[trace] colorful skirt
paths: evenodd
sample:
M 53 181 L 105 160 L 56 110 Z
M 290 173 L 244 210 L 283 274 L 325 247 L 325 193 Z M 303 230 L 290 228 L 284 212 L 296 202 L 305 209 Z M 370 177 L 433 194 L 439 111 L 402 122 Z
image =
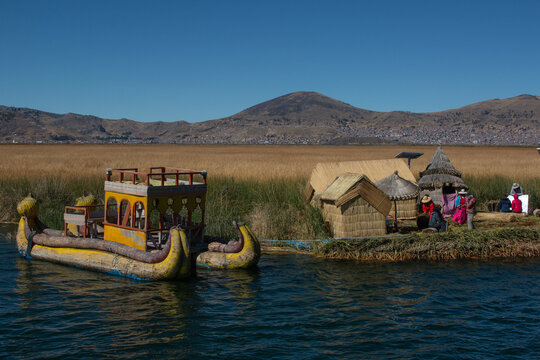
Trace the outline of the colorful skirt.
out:
M 462 208 L 458 208 L 452 218 L 452 220 L 460 224 L 462 224 L 466 222 L 467 217 L 466 213 L 466 209 L 464 207 Z

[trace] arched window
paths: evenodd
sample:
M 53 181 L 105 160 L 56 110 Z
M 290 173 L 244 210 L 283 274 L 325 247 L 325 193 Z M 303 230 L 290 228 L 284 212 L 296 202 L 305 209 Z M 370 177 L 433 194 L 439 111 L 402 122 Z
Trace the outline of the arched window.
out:
M 121 225 L 127 227 L 132 227 L 131 220 L 131 207 L 129 201 L 125 199 L 121 201 L 120 206 L 120 215 Z
M 134 217 L 134 227 L 137 229 L 145 229 L 145 221 L 146 219 L 144 206 L 142 202 L 136 202 L 134 205 L 133 211 Z
M 106 210 L 106 221 L 109 223 L 114 224 L 118 224 L 118 206 L 117 201 L 114 197 L 110 197 L 107 201 Z

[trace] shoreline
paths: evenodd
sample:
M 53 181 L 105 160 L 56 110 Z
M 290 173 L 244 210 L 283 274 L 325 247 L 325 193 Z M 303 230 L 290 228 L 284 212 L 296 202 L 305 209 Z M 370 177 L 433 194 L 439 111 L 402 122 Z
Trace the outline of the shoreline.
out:
M 302 254 L 321 258 L 337 260 L 349 260 L 380 263 L 418 261 L 441 261 L 471 259 L 481 260 L 540 257 L 540 227 L 536 226 L 531 227 L 521 226 L 520 227 L 486 228 L 469 231 L 461 229 L 454 229 L 446 233 L 416 233 L 345 239 L 293 240 L 282 240 L 260 239 L 262 254 Z
M 311 252 L 315 256 L 333 259 L 366 261 L 389 262 L 395 262 L 417 260 L 428 260 L 432 261 L 466 259 L 486 259 L 524 257 L 540 257 L 540 227 L 516 227 L 512 228 L 484 229 L 471 231 L 452 231 L 447 233 L 433 234 L 410 234 L 403 237 L 370 238 L 359 240 L 336 240 L 315 245 Z

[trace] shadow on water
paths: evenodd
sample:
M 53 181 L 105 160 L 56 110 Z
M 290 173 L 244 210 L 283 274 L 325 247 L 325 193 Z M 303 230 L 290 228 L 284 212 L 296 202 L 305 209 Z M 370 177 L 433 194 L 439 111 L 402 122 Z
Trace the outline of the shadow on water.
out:
M 171 358 L 203 357 L 212 359 L 233 358 L 404 358 L 441 357 L 464 358 L 532 358 L 539 350 L 540 331 L 537 326 L 540 307 L 540 260 L 530 260 L 383 263 L 325 260 L 305 255 L 264 255 L 257 269 L 246 271 L 217 271 L 199 270 L 193 278 L 177 282 L 142 282 L 40 261 L 21 259 L 17 254 L 13 238 L 1 237 L 0 242 L 0 271 L 0 358 L 121 357 L 130 358 L 162 357 Z

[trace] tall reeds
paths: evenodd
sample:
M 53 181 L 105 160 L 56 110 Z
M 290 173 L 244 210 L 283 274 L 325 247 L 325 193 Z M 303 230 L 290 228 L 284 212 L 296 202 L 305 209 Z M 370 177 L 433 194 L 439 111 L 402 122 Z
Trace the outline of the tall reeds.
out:
M 234 238 L 236 233 L 231 221 L 245 221 L 260 238 L 327 238 L 320 211 L 310 206 L 303 198 L 303 189 L 305 182 L 282 179 L 270 182 L 261 182 L 254 180 L 239 181 L 232 178 L 209 178 L 206 208 L 206 234 L 216 236 Z M 40 203 L 40 219 L 48 226 L 58 229 L 63 229 L 63 207 L 75 204 L 75 199 L 85 192 L 92 193 L 99 199 L 104 199 L 103 188 L 104 176 L 93 176 L 80 179 L 53 177 L 12 179 L 0 179 L 0 221 L 15 221 L 18 217 L 16 210 L 17 201 L 30 192 Z
M 75 199 L 85 192 L 91 192 L 99 199 L 103 198 L 104 169 L 118 167 L 137 167 L 141 170 L 162 165 L 195 169 L 208 171 L 207 223 L 206 231 L 209 235 L 235 237 L 232 220 L 247 221 L 258 237 L 277 239 L 315 239 L 328 237 L 320 211 L 307 204 L 302 196 L 304 187 L 316 162 L 391 158 L 401 150 L 411 150 L 425 152 L 424 156 L 412 162 L 415 175 L 427 165 L 436 147 L 354 146 L 215 146 L 139 145 L 0 145 L 0 221 L 13 221 L 17 220 L 16 205 L 19 199 L 30 192 L 41 202 L 41 219 L 50 226 L 61 229 L 64 206 L 74 204 Z M 512 182 L 519 182 L 531 197 L 531 205 L 540 209 L 540 157 L 533 147 L 444 147 L 445 151 L 457 168 L 462 171 L 471 191 L 477 198 L 481 209 L 488 200 L 498 200 L 509 192 Z

